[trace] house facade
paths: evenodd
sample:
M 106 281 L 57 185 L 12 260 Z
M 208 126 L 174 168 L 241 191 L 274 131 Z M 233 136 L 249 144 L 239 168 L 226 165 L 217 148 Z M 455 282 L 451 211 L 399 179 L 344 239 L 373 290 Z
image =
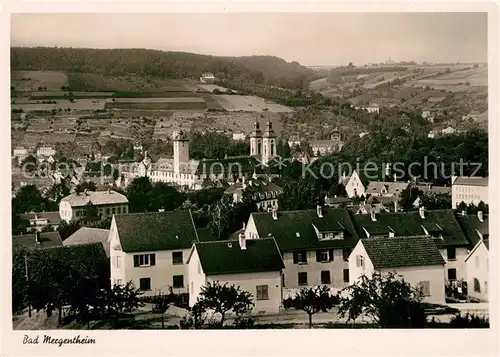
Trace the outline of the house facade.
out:
M 21 215 L 26 219 L 29 220 L 30 226 L 29 228 L 32 228 L 40 232 L 44 227 L 50 226 L 51 230 L 55 231 L 59 225 L 61 221 L 60 215 L 58 211 L 54 211 L 50 212 L 32 212 Z
M 350 284 L 354 284 L 358 282 L 361 276 L 371 277 L 374 272 L 385 274 L 392 272 L 413 286 L 421 289 L 424 296 L 425 301 L 433 303 L 445 303 L 445 282 L 444 261 L 431 237 L 422 236 L 420 237 L 386 237 L 361 239 L 353 250 L 349 258 Z
M 59 213 L 61 220 L 68 222 L 72 220 L 86 217 L 86 213 L 87 205 L 90 203 L 94 205 L 100 218 L 102 219 L 111 217 L 115 214 L 124 214 L 128 213 L 128 199 L 124 195 L 112 190 L 106 191 L 86 191 L 79 193 L 74 193 L 63 198 L 59 205 Z
M 242 178 L 241 181 L 235 183 L 228 188 L 225 192 L 225 194 L 232 196 L 233 203 L 238 203 L 243 201 L 243 192 L 248 189 L 251 194 L 258 209 L 267 210 L 274 208 L 278 209 L 278 198 L 283 193 L 283 189 L 268 179 L 262 178 L 258 178 L 256 174 L 250 179 Z
M 477 206 L 481 201 L 487 205 L 489 201 L 488 196 L 488 177 L 466 177 L 454 176 L 452 179 L 452 208 L 456 208 L 461 202 L 463 202 L 468 205 L 472 203 Z
M 277 211 L 252 213 L 246 226 L 244 235 L 248 239 L 260 239 L 273 236 L 282 255 L 285 267 L 283 271 L 282 282 L 284 289 L 294 289 L 307 286 L 326 285 L 339 290 L 349 283 L 348 256 L 358 241 L 358 236 L 351 220 L 349 212 L 343 208 L 326 208 L 318 206 L 316 210 L 288 211 Z
M 481 302 L 485 302 L 489 301 L 488 298 L 489 253 L 489 239 L 483 240 L 482 238 L 471 251 L 464 262 L 466 262 L 467 276 L 468 296 L 473 299 Z
M 274 314 L 279 313 L 282 303 L 282 285 L 281 272 L 284 266 L 280 253 L 273 238 L 266 238 L 259 240 L 246 240 L 244 235 L 240 234 L 238 240 L 203 242 L 195 243 L 188 259 L 190 283 L 189 288 L 189 305 L 193 306 L 199 298 L 202 288 L 208 283 L 218 283 L 238 286 L 243 290 L 252 293 L 254 305 L 252 313 L 257 315 Z
M 52 147 L 41 147 L 37 149 L 37 156 L 44 156 L 46 157 L 53 156 L 56 154 L 56 150 Z
M 325 140 L 312 140 L 310 144 L 313 155 L 320 156 L 335 152 L 340 151 L 343 145 L 340 131 L 336 128 L 330 132 L 330 138 Z
M 180 211 L 118 215 L 113 217 L 109 234 L 110 248 L 111 284 L 125 284 L 130 281 L 147 296 L 158 294 L 166 294 L 171 287 L 174 293 L 186 293 L 188 289 L 188 271 L 187 258 L 193 243 L 198 241 L 197 232 L 194 225 L 190 211 L 184 210 Z

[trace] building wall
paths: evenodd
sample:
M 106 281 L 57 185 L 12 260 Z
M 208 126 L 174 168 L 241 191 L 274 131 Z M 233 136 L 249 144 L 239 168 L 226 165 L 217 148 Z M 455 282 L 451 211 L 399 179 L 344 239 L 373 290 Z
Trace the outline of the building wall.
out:
M 189 162 L 189 143 L 187 140 L 183 141 L 180 141 L 174 140 L 173 144 L 174 156 L 173 154 L 174 160 L 174 172 L 176 173 L 180 173 L 180 168 L 179 170 L 180 163 L 187 162 Z
M 189 286 L 188 288 L 189 292 L 189 306 L 192 307 L 196 302 L 198 298 L 202 288 L 206 282 L 206 277 L 204 273 L 200 263 L 199 256 L 196 249 L 193 249 L 192 254 L 190 258 L 188 266 Z
M 474 298 L 479 299 L 483 301 L 488 301 L 488 279 L 489 253 L 484 244 L 481 244 L 472 254 L 466 262 L 467 280 L 468 295 Z M 475 291 L 474 279 L 476 279 L 479 281 L 479 285 L 480 291 Z
M 247 291 L 251 293 L 254 299 L 254 304 L 252 314 L 274 314 L 279 313 L 282 302 L 282 295 L 281 274 L 278 270 L 274 272 L 265 272 L 241 274 L 235 274 L 215 275 L 207 276 L 207 281 L 212 282 L 219 281 L 219 283 L 223 284 L 227 282 L 230 285 L 240 286 L 241 290 Z M 257 294 L 256 288 L 260 285 L 268 285 L 268 299 L 264 300 L 256 300 Z
M 365 188 L 364 186 L 360 180 L 358 175 L 356 171 L 353 171 L 353 172 L 345 188 L 347 193 L 348 197 L 353 197 L 358 196 L 365 195 Z
M 115 219 L 113 218 L 111 223 L 109 235 L 108 239 L 110 243 L 110 285 L 121 284 L 125 284 L 129 281 L 127 273 L 127 266 L 124 264 L 126 256 L 126 253 L 122 250 L 117 230 Z
M 73 210 L 69 202 L 65 201 L 61 201 L 59 205 L 59 212 L 61 220 L 61 221 L 70 222 L 73 217 Z
M 340 289 L 343 288 L 349 284 L 349 282 L 344 282 L 344 269 L 349 269 L 349 263 L 343 260 L 343 253 L 342 249 L 334 249 L 334 260 L 330 262 L 316 262 L 316 250 L 307 251 L 307 264 L 294 264 L 292 252 L 286 252 L 282 253 L 285 266 L 283 273 L 284 287 L 289 288 L 300 288 L 304 286 L 298 284 L 298 272 L 307 272 L 307 286 L 327 285 L 331 287 Z M 321 271 L 330 271 L 331 284 L 321 284 Z
M 174 183 L 181 186 L 187 186 L 190 188 L 192 188 L 197 180 L 198 180 L 198 176 L 194 174 L 182 173 L 178 173 L 167 171 L 151 170 L 149 176 L 152 182 L 157 182 Z
M 262 153 L 262 142 L 261 138 L 250 137 L 250 155 L 261 155 Z M 259 144 L 260 146 L 260 152 L 259 149 Z
M 467 280 L 467 269 L 465 264 L 465 260 L 468 254 L 468 249 L 465 247 L 458 247 L 455 249 L 456 253 L 456 259 L 450 261 L 447 256 L 447 249 L 441 249 L 439 250 L 446 263 L 445 264 L 445 279 L 448 280 L 448 269 L 456 269 L 457 281 L 462 279 Z
M 480 186 L 458 185 L 452 185 L 452 208 L 456 208 L 462 201 L 468 204 L 472 203 L 477 206 L 482 200 L 486 204 L 488 204 L 488 186 Z
M 276 150 L 276 140 L 273 138 L 263 138 L 262 141 L 262 162 L 265 164 L 270 161 L 270 159 L 276 156 L 277 155 Z
M 405 267 L 394 269 L 383 269 L 379 271 L 383 274 L 394 271 L 413 286 L 418 286 L 419 281 L 429 281 L 430 285 L 430 296 L 424 297 L 424 301 L 434 303 L 445 303 L 445 270 L 443 266 L 422 266 L 420 267 Z M 350 284 L 353 284 L 357 279 L 363 275 L 367 276 L 371 276 L 375 270 L 373 265 L 369 258 L 361 241 L 360 241 L 353 250 L 349 258 Z M 357 256 L 359 255 L 363 256 L 364 260 L 364 267 L 357 267 Z

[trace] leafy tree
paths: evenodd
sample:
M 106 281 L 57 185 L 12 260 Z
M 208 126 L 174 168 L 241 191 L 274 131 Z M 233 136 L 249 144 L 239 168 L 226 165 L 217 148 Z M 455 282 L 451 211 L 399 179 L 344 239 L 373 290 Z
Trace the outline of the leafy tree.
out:
M 452 206 L 452 202 L 451 197 L 449 194 L 427 194 L 429 195 L 424 195 L 422 198 L 422 204 L 425 208 L 430 210 L 439 209 L 447 209 L 451 207 Z
M 423 295 L 420 289 L 416 287 L 412 287 L 409 283 L 399 278 L 392 272 L 385 275 L 377 272 L 370 277 L 364 275 L 360 277 L 359 281 L 343 289 L 346 293 L 347 297 L 341 297 L 340 302 L 339 313 L 341 317 L 347 316 L 349 321 L 355 321 L 359 316 L 364 315 L 370 318 L 376 323 L 382 327 L 403 328 L 420 328 L 424 327 L 426 317 L 422 302 Z
M 12 211 L 16 213 L 21 213 L 45 211 L 46 205 L 45 199 L 43 198 L 41 193 L 35 185 L 27 185 L 22 187 L 16 192 L 15 196 L 12 200 Z
M 330 292 L 330 288 L 325 285 L 308 288 L 302 288 L 291 301 L 291 306 L 296 309 L 305 311 L 309 317 L 309 328 L 312 328 L 312 316 L 318 312 L 326 312 L 338 304 L 339 300 L 337 296 L 332 296 Z
M 168 211 L 174 210 L 181 206 L 185 199 L 185 195 L 179 192 L 176 188 L 171 186 L 166 183 L 162 182 L 158 182 L 153 185 L 151 193 L 152 202 L 151 203 L 153 210 L 164 209 Z
M 215 203 L 210 206 L 210 221 L 208 225 L 212 232 L 212 234 L 220 240 L 226 239 L 231 232 L 229 232 L 230 225 L 233 216 L 232 201 L 231 196 L 225 195 L 222 199 Z
M 283 194 L 279 196 L 278 200 L 280 209 L 283 210 L 298 210 L 315 208 L 320 201 L 321 195 L 321 190 L 317 182 L 306 179 L 302 179 L 298 181 L 287 183 L 283 188 Z
M 62 182 L 53 184 L 45 195 L 46 199 L 57 204 L 61 201 L 61 199 L 69 195 L 70 194 L 70 190 L 65 180 L 61 180 L 61 181 Z
M 250 311 L 254 306 L 252 294 L 246 291 L 241 290 L 239 286 L 231 285 L 230 287 L 226 282 L 223 286 L 218 282 L 209 282 L 204 286 L 202 287 L 197 303 L 204 309 L 210 309 L 221 315 L 221 319 L 219 323 L 220 328 L 224 326 L 225 316 L 230 311 L 234 312 L 237 317 L 241 316 Z
M 66 221 L 62 220 L 61 219 L 61 223 L 58 226 L 57 231 L 58 231 L 60 235 L 62 240 L 64 240 L 70 236 L 74 233 L 79 229 L 80 229 L 82 225 L 81 221 L 77 220 L 71 220 L 71 221 L 67 223 Z
M 85 207 L 85 219 L 87 222 L 91 222 L 99 219 L 100 216 L 99 215 L 97 207 L 91 202 L 88 202 Z
M 95 183 L 91 181 L 87 181 L 79 184 L 75 187 L 75 192 L 78 194 L 84 192 L 85 190 L 93 192 L 93 191 L 97 191 L 97 187 Z
M 128 186 L 126 190 L 126 195 L 128 199 L 129 203 L 129 210 L 131 213 L 142 212 L 146 212 L 151 211 L 151 204 L 153 188 L 151 181 L 148 177 L 140 177 L 134 179 Z
M 30 222 L 20 214 L 16 213 L 13 209 L 11 212 L 12 224 L 12 233 L 13 235 L 24 234 L 30 226 Z
M 31 155 L 29 155 L 21 161 L 20 166 L 23 170 L 24 172 L 31 173 L 37 171 L 38 165 L 38 160 L 35 156 Z

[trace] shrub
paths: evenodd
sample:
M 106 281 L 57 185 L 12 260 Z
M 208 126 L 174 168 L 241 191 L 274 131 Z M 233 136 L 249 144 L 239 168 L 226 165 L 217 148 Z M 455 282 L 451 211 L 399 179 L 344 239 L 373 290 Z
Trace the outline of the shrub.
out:
M 455 328 L 489 328 L 490 324 L 489 323 L 489 319 L 486 317 L 468 313 L 463 316 L 460 314 L 455 315 L 450 321 L 450 327 Z

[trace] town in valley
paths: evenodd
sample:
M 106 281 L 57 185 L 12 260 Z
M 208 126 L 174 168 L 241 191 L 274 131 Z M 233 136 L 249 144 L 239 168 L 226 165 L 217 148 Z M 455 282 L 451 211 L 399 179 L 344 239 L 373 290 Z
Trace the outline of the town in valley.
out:
M 13 17 L 10 77 L 12 209 L 12 322 L 14 330 L 67 329 L 77 330 L 140 329 L 461 328 L 488 328 L 489 191 L 488 172 L 488 68 L 486 47 L 476 46 L 470 49 L 455 35 L 454 50 L 440 58 L 433 37 L 447 38 L 445 22 L 456 22 L 453 16 L 467 16 L 481 24 L 487 16 L 442 14 L 441 26 L 427 37 L 430 50 L 419 57 L 418 51 L 363 53 L 364 63 L 353 49 L 332 48 L 340 63 L 333 65 L 319 46 L 316 62 L 306 63 L 300 49 L 273 53 L 265 46 L 251 55 L 239 50 L 200 54 L 178 48 L 150 49 L 146 46 L 111 44 L 114 35 L 102 29 L 100 37 L 109 37 L 107 48 L 93 48 L 89 38 L 85 46 L 39 40 L 32 44 L 19 40 L 27 21 Z M 487 44 L 485 26 L 463 26 L 477 30 Z M 400 43 L 401 51 L 413 43 Z M 394 42 L 403 39 L 394 33 Z

